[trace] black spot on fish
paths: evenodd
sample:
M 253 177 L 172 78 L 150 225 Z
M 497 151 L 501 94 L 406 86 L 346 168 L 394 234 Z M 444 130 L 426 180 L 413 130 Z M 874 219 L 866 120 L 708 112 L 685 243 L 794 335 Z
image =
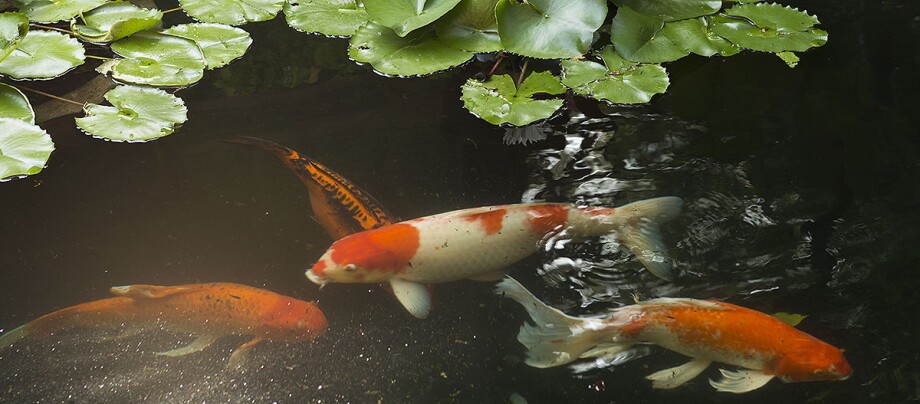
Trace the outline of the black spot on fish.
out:
M 233 295 L 229 295 L 231 298 L 238 299 L 238 300 L 242 298 L 241 297 Z

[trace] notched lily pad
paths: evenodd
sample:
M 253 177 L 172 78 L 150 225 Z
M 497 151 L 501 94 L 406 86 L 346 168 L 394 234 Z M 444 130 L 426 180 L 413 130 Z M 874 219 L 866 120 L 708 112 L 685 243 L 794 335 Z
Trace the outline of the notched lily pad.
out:
M 533 73 L 522 82 L 520 87 L 516 87 L 513 79 L 507 75 L 494 75 L 484 82 L 470 78 L 462 87 L 464 105 L 469 111 L 490 123 L 497 125 L 508 124 L 518 126 L 522 126 L 551 117 L 562 105 L 564 101 L 560 99 L 535 99 L 535 95 L 542 94 L 556 95 L 564 93 L 565 89 L 557 77 L 547 72 Z
M 86 117 L 75 118 L 77 126 L 92 136 L 118 142 L 143 142 L 169 135 L 181 124 L 187 120 L 187 109 L 181 99 L 160 89 L 135 86 L 119 86 L 106 93 L 104 97 L 112 106 L 89 104 L 85 107 Z
M 413 31 L 437 20 L 456 6 L 460 0 L 364 0 L 364 5 L 370 18 L 392 29 L 398 36 L 402 37 Z
M 15 118 L 31 124 L 34 124 L 34 111 L 26 96 L 18 89 L 12 86 L 6 84 L 0 83 L 0 118 Z
M 180 5 L 188 15 L 202 22 L 219 23 L 233 25 L 239 25 L 249 22 L 265 21 L 274 18 L 282 8 L 285 2 L 284 0 L 180 0 Z
M 162 20 L 163 14 L 161 10 L 141 8 L 124 1 L 115 1 L 81 14 L 82 24 L 77 23 L 77 19 L 71 20 L 71 29 L 78 38 L 95 43 L 105 43 L 120 39 L 155 26 Z
M 104 4 L 109 0 L 13 0 L 12 3 L 21 12 L 25 14 L 33 21 L 47 23 L 51 23 L 65 20 L 69 20 L 79 14 L 94 9 Z
M 628 60 L 636 62 L 658 63 L 676 60 L 686 56 L 689 52 L 676 44 L 666 35 L 662 33 L 666 24 L 663 18 L 639 13 L 626 6 L 620 6 L 613 20 L 611 28 L 611 39 L 619 54 Z
M 110 74 L 117 80 L 129 83 L 156 86 L 185 86 L 195 83 L 203 77 L 203 71 L 207 65 L 205 57 L 195 41 L 178 36 L 148 31 L 139 33 L 115 42 L 111 46 L 112 50 L 125 58 L 109 60 L 96 68 L 101 74 Z
M 659 34 L 668 38 L 671 43 L 687 52 L 693 53 L 702 56 L 709 57 L 718 54 L 725 56 L 730 56 L 739 53 L 742 49 L 727 40 L 713 33 L 710 27 L 710 16 L 702 17 L 671 22 L 666 22 Z
M 412 76 L 432 74 L 465 63 L 473 57 L 474 53 L 450 47 L 439 40 L 432 29 L 418 30 L 410 33 L 404 37 L 398 36 L 393 30 L 374 21 L 370 21 L 357 31 L 350 41 L 349 48 L 349 56 L 358 63 L 370 63 L 377 72 L 385 75 L 404 76 Z
M 607 0 L 574 0 L 570 1 L 548 0 L 531 0 L 524 2 L 516 0 L 500 0 L 496 7 L 496 15 L 499 32 L 503 46 L 507 51 L 529 57 L 549 59 L 575 57 L 587 53 L 593 40 L 593 35 L 602 24 L 607 14 Z
M 250 35 L 243 29 L 223 24 L 204 23 L 174 25 L 162 32 L 166 34 L 181 37 L 195 41 L 205 57 L 208 70 L 217 68 L 228 64 L 234 60 L 243 56 L 252 43 Z
M 289 25 L 297 30 L 310 33 L 317 33 L 332 37 L 343 37 L 352 36 L 358 28 L 368 21 L 369 17 L 364 7 L 357 4 L 356 0 L 290 0 L 284 3 L 283 11 Z
M 15 49 L 24 37 L 26 36 L 29 29 L 29 20 L 27 16 L 21 13 L 13 12 L 9 12 L 0 14 L 0 62 Z
M 82 45 L 74 38 L 54 31 L 33 30 L 28 32 L 16 48 L 4 59 L 0 63 L 0 74 L 2 74 L 21 79 L 51 79 L 59 76 L 84 63 L 85 59 L 85 51 Z
M 477 52 L 492 52 L 502 49 L 501 40 L 499 36 L 495 10 L 498 0 L 462 0 L 457 6 L 437 22 L 437 35 L 445 43 L 455 48 Z
M 820 22 L 817 18 L 799 10 L 782 6 L 778 4 L 757 3 L 736 5 L 713 19 L 711 28 L 714 32 L 741 47 L 753 50 L 778 53 L 785 51 L 791 51 L 802 52 L 811 48 L 824 45 L 827 41 L 827 32 L 813 27 Z
M 7 181 L 11 179 L 39 173 L 44 167 L 55 147 L 50 135 L 41 128 L 33 124 L 14 118 L 0 118 L 0 181 Z
M 618 6 L 627 6 L 639 13 L 646 15 L 660 17 L 667 21 L 679 20 L 712 14 L 720 10 L 722 5 L 722 0 L 611 0 Z
M 653 64 L 637 64 L 624 59 L 609 45 L 597 53 L 603 63 L 586 60 L 566 60 L 562 62 L 562 83 L 577 93 L 601 100 L 622 104 L 632 104 L 649 102 L 654 94 L 660 94 L 665 92 L 669 84 L 669 80 L 666 71 L 662 66 Z

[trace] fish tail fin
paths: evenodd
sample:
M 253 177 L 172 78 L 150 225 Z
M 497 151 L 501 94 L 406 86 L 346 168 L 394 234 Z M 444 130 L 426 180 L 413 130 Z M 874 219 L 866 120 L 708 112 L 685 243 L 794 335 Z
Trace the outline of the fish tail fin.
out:
M 658 277 L 669 281 L 673 281 L 672 264 L 658 226 L 673 219 L 679 215 L 682 207 L 682 199 L 678 197 L 660 197 L 635 202 L 616 208 L 618 219 L 618 225 L 617 234 L 622 241 L 636 256 L 639 260 L 650 272 Z
M 538 299 L 513 278 L 507 277 L 496 285 L 495 293 L 515 300 L 525 308 L 535 324 L 523 324 L 518 335 L 518 341 L 525 346 L 527 353 L 526 363 L 531 366 L 541 368 L 551 367 L 566 364 L 581 358 L 599 356 L 628 349 L 632 343 L 620 339 L 616 330 L 606 326 L 604 322 L 596 318 L 580 318 L 567 315 L 558 310 L 547 305 Z
M 0 335 L 0 351 L 8 348 L 19 341 L 28 336 L 31 332 L 31 327 L 27 324 L 6 332 Z

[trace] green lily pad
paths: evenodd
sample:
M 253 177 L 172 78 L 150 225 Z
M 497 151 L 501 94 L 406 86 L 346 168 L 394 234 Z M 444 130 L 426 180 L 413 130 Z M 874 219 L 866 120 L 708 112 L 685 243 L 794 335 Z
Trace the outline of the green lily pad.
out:
M 803 321 L 808 315 L 797 314 L 793 313 L 778 312 L 773 314 L 774 317 L 780 320 L 793 327 L 795 327 Z
M 501 40 L 499 36 L 495 10 L 498 0 L 461 0 L 457 6 L 437 22 L 437 35 L 444 43 L 456 48 L 476 52 L 492 52 L 502 49 Z
M 162 32 L 166 34 L 181 37 L 195 41 L 198 45 L 205 58 L 208 69 L 218 68 L 228 64 L 234 60 L 243 56 L 253 41 L 248 32 L 242 29 L 224 24 L 204 23 L 174 25 Z
M 531 0 L 524 2 L 516 0 L 500 0 L 496 7 L 496 16 L 502 44 L 507 51 L 529 57 L 550 59 L 575 57 L 587 53 L 593 40 L 593 35 L 601 26 L 607 14 L 607 0 L 573 0 L 569 1 L 549 0 Z
M 352 36 L 360 26 L 370 19 L 363 6 L 359 6 L 355 0 L 290 0 L 285 3 L 283 10 L 287 21 L 290 26 L 300 31 L 311 33 L 319 33 L 327 36 L 338 37 Z
M 155 26 L 162 20 L 163 14 L 161 10 L 141 8 L 124 1 L 115 1 L 81 14 L 83 24 L 78 24 L 76 19 L 71 21 L 71 29 L 78 38 L 95 43 L 105 43 L 120 39 Z
M 647 64 L 641 65 L 625 60 L 616 52 L 611 45 L 597 52 L 604 64 L 586 60 L 566 60 L 562 62 L 562 83 L 577 93 L 601 100 L 622 104 L 648 103 L 654 94 L 663 94 L 669 85 L 669 81 L 666 70 L 662 66 L 654 64 Z
M 793 68 L 797 66 L 800 60 L 796 54 L 792 52 L 780 52 L 775 54 L 781 59 L 791 68 Z
M 364 0 L 364 5 L 370 18 L 385 26 L 390 27 L 398 36 L 403 37 L 415 30 L 431 23 L 443 16 L 457 5 L 460 0 Z
M 29 29 L 29 18 L 22 13 L 10 12 L 0 14 L 0 62 L 14 50 L 26 35 Z
M 462 99 L 466 108 L 475 115 L 495 125 L 507 124 L 522 126 L 551 117 L 562 105 L 564 101 L 560 99 L 538 100 L 533 96 L 540 93 L 555 95 L 564 93 L 565 89 L 559 81 L 559 78 L 547 72 L 533 73 L 522 82 L 520 87 L 516 87 L 513 79 L 507 75 L 494 75 L 488 80 L 484 82 L 473 79 L 469 79 L 462 87 Z
M 104 4 L 109 0 L 12 0 L 13 5 L 21 12 L 25 14 L 33 21 L 48 23 L 57 22 L 63 20 L 69 20 L 81 13 L 91 10 Z
M 372 20 L 360 28 L 350 40 L 349 49 L 349 56 L 358 63 L 370 63 L 376 71 L 384 75 L 407 76 L 427 75 L 465 63 L 473 57 L 474 53 L 461 50 L 451 47 L 441 42 L 431 29 L 414 31 L 403 37 L 398 36 L 393 30 Z
M 238 25 L 250 22 L 265 21 L 274 18 L 283 7 L 285 0 L 180 0 L 180 5 L 188 15 L 202 22 L 219 23 L 233 25 Z
M 817 18 L 799 10 L 782 6 L 778 4 L 757 3 L 736 5 L 713 19 L 712 26 L 713 32 L 744 48 L 760 51 L 776 53 L 786 51 L 802 52 L 810 48 L 824 45 L 827 41 L 827 32 L 813 27 L 820 22 Z
M 709 16 L 670 22 L 665 23 L 659 34 L 666 36 L 671 43 L 685 51 L 699 55 L 708 57 L 718 54 L 725 56 L 730 56 L 739 53 L 741 49 L 727 40 L 719 36 L 712 32 L 709 26 Z
M 15 118 L 31 124 L 34 123 L 34 111 L 26 96 L 17 88 L 6 84 L 0 83 L 0 118 Z
M 641 14 L 660 17 L 667 21 L 679 20 L 712 14 L 720 10 L 722 5 L 722 0 L 610 0 L 619 7 L 626 6 Z
M 49 79 L 57 77 L 84 63 L 85 59 L 84 47 L 74 38 L 54 31 L 33 30 L 28 32 L 16 48 L 4 59 L 0 63 L 0 74 L 22 79 Z
M 611 30 L 611 40 L 618 53 L 628 60 L 636 62 L 658 63 L 676 60 L 686 56 L 689 52 L 676 44 L 667 36 L 660 33 L 665 28 L 665 20 L 660 17 L 641 14 L 625 6 L 620 6 L 613 20 Z
M 49 134 L 36 125 L 14 118 L 0 118 L 0 181 L 5 181 L 15 177 L 19 177 L 36 174 L 44 168 L 54 148 L 54 144 Z
M 169 135 L 181 124 L 187 120 L 187 109 L 181 99 L 160 89 L 135 86 L 119 86 L 106 93 L 104 97 L 112 106 L 89 104 L 84 108 L 87 117 L 75 118 L 77 126 L 92 136 L 119 142 L 143 142 Z
M 203 72 L 207 64 L 204 55 L 195 41 L 177 36 L 145 31 L 114 42 L 111 46 L 112 50 L 125 58 L 103 62 L 96 70 L 103 74 L 111 74 L 113 78 L 123 82 L 156 86 L 185 86 L 196 82 L 203 77 Z

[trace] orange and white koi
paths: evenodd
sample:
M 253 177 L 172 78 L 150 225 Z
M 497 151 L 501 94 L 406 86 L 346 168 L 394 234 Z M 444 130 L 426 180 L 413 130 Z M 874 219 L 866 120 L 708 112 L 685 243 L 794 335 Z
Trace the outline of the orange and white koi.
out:
M 334 243 L 305 275 L 313 282 L 322 285 L 331 282 L 362 283 L 388 282 L 399 300 L 415 317 L 424 318 L 430 310 L 430 292 L 424 284 L 448 282 L 462 279 L 497 280 L 501 278 L 506 267 L 536 252 L 543 241 L 564 231 L 573 238 L 594 237 L 614 232 L 653 274 L 668 280 L 672 280 L 671 265 L 657 225 L 671 219 L 679 213 L 682 202 L 678 197 L 663 197 L 631 203 L 618 208 L 580 207 L 569 204 L 528 204 L 495 206 L 460 210 L 406 221 L 350 235 Z
M 517 338 L 527 349 L 526 364 L 541 368 L 563 365 L 581 358 L 609 357 L 627 352 L 636 344 L 655 344 L 693 358 L 689 363 L 647 375 L 654 388 L 667 389 L 679 386 L 697 376 L 714 361 L 744 368 L 737 371 L 720 369 L 722 379 L 709 382 L 716 390 L 735 393 L 747 392 L 761 387 L 774 378 L 787 382 L 844 380 L 853 372 L 841 350 L 764 313 L 722 302 L 681 298 L 658 298 L 615 309 L 605 316 L 580 318 L 569 316 L 541 302 L 515 280 L 507 278 L 496 286 L 496 293 L 514 299 L 526 309 L 536 325 L 524 324 Z
M 64 330 L 79 327 L 116 327 L 123 324 L 127 326 L 126 335 L 134 335 L 144 331 L 160 329 L 197 335 L 196 339 L 187 346 L 159 353 L 168 356 L 181 356 L 205 349 L 221 336 L 234 335 L 251 335 L 255 337 L 234 351 L 230 359 L 230 364 L 238 364 L 250 348 L 264 340 L 307 341 L 322 335 L 326 329 L 326 318 L 318 307 L 312 303 L 292 298 L 261 289 L 232 283 L 206 283 L 172 286 L 135 285 L 110 288 L 117 297 L 88 302 L 62 309 L 43 316 L 27 324 L 0 335 L 0 351 L 27 337 L 45 337 Z

